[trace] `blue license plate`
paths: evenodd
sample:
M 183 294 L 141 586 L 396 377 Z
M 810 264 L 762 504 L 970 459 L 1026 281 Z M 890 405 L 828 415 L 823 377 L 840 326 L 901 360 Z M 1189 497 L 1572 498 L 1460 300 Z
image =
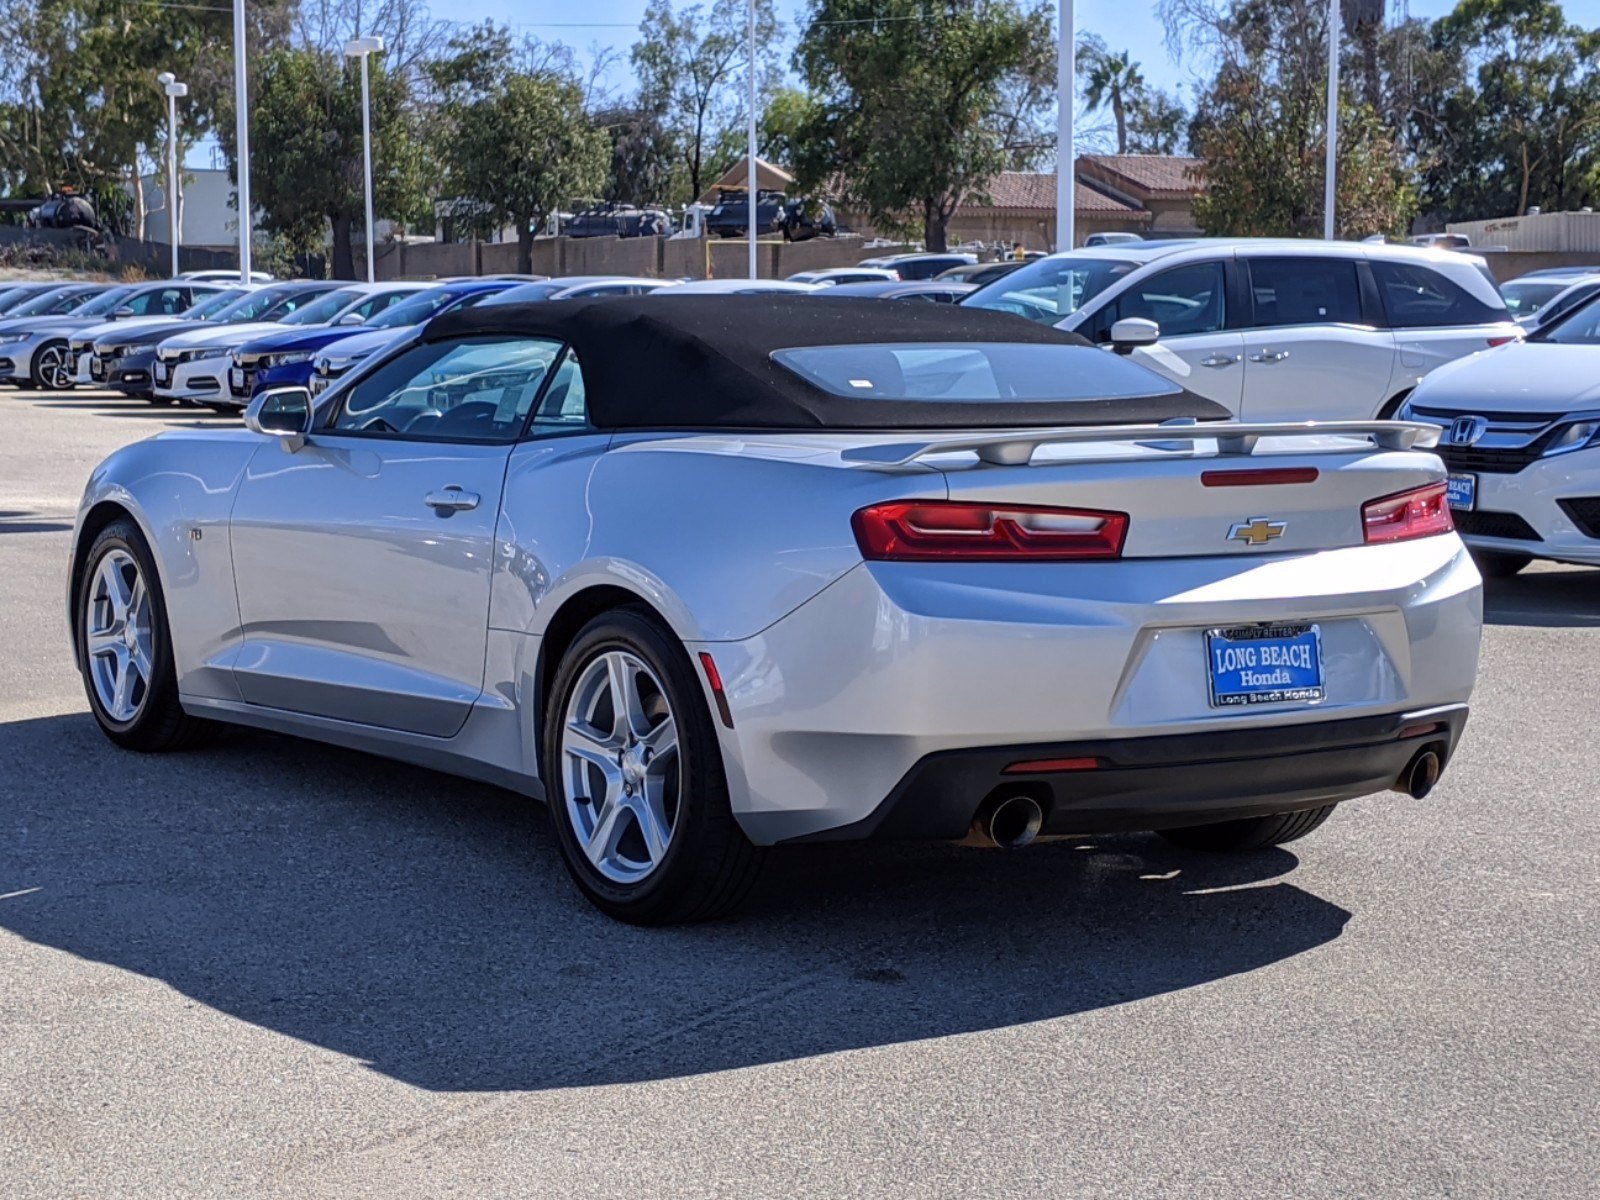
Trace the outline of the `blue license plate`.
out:
M 1208 671 L 1212 706 L 1229 707 L 1288 702 L 1313 703 L 1325 699 L 1319 627 L 1315 625 L 1278 625 L 1214 629 L 1207 632 Z
M 1450 474 L 1447 478 L 1447 501 L 1450 508 L 1469 511 L 1475 509 L 1477 476 L 1469 474 Z

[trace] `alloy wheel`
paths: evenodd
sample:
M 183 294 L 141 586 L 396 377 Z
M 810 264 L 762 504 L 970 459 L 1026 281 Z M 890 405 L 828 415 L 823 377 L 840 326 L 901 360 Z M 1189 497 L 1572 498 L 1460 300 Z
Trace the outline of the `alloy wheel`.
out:
M 98 562 L 84 608 L 84 643 L 91 682 L 103 711 L 115 722 L 126 723 L 136 718 L 149 694 L 154 662 L 151 597 L 136 561 L 125 550 L 112 548 Z
M 72 376 L 66 365 L 66 351 L 60 347 L 51 345 L 40 350 L 38 357 L 38 369 L 40 377 L 50 390 L 63 390 L 72 382 Z
M 584 667 L 571 691 L 561 729 L 560 743 L 566 815 L 581 851 L 595 870 L 613 883 L 638 884 L 650 876 L 664 860 L 677 825 L 681 780 L 676 721 L 660 679 L 641 658 L 623 649 L 602 651 Z

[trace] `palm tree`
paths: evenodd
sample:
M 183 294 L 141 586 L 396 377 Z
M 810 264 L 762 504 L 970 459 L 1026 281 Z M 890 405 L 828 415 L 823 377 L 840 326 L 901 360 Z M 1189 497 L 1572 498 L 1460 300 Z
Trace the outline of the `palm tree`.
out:
M 1095 50 L 1086 74 L 1084 99 L 1087 107 L 1092 110 L 1100 108 L 1109 103 L 1114 117 L 1117 133 L 1118 154 L 1126 154 L 1128 145 L 1126 110 L 1129 99 L 1145 85 L 1138 63 L 1132 62 L 1126 50 L 1113 54 L 1106 50 Z

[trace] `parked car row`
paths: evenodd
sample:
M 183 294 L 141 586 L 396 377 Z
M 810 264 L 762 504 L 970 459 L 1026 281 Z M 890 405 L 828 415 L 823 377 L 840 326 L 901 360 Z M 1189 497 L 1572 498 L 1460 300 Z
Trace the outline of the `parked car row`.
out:
M 148 399 L 241 410 L 266 389 L 301 386 L 318 396 L 443 314 L 472 307 L 597 297 L 802 295 L 922 302 L 998 310 L 1080 335 L 1249 421 L 1409 419 L 1442 427 L 1440 454 L 1451 469 L 1449 497 L 1462 530 L 1491 573 L 1510 573 L 1537 557 L 1600 563 L 1600 384 L 1600 269 L 1538 271 L 1497 289 L 1480 259 L 1435 249 L 1377 244 L 1257 240 L 1172 240 L 1102 245 L 1030 262 L 975 263 L 969 255 L 895 255 L 778 280 L 724 279 L 681 281 L 615 276 L 366 284 L 299 281 L 265 284 L 184 279 L 133 285 L 23 284 L 0 292 L 0 378 L 47 388 L 90 383 Z

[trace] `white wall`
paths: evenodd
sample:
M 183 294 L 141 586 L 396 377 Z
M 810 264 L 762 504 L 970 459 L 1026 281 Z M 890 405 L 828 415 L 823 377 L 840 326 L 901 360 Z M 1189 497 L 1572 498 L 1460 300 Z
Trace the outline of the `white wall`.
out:
M 225 170 L 185 168 L 180 172 L 183 201 L 182 246 L 225 248 L 238 245 L 237 215 L 231 204 L 233 188 Z M 166 200 L 167 176 L 165 170 L 143 176 L 141 182 L 145 195 L 147 213 L 145 235 L 148 240 L 170 243 L 169 222 Z

